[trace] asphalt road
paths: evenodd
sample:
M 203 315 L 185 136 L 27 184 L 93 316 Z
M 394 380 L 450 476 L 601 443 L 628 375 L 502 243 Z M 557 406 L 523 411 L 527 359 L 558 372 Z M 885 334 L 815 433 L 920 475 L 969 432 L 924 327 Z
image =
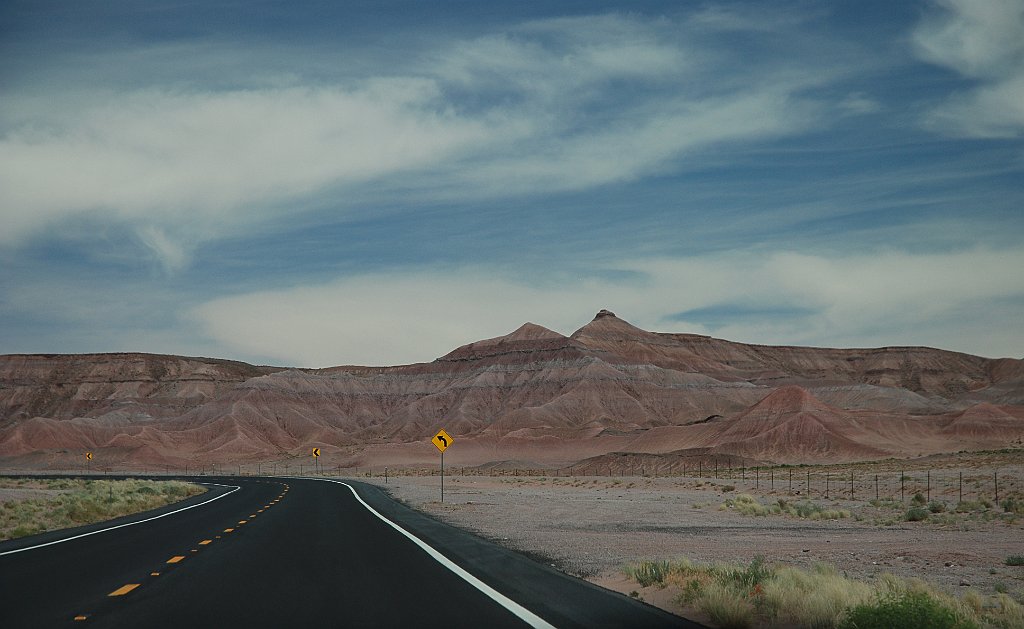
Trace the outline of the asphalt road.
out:
M 196 481 L 214 484 L 206 494 L 163 509 L 92 526 L 0 543 L 0 627 L 84 627 L 447 627 L 699 627 L 627 597 L 612 593 L 423 515 L 396 502 L 374 486 L 317 479 L 205 477 Z

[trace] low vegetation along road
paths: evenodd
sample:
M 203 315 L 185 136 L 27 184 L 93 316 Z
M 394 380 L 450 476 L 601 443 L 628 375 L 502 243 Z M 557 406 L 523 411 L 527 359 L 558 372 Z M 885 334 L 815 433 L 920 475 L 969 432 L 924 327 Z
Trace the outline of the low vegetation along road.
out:
M 211 491 L 175 505 L 105 523 L 0 543 L 0 579 L 4 595 L 0 624 L 5 627 L 49 627 L 89 625 L 131 627 L 215 626 L 220 627 L 348 626 L 413 627 L 698 627 L 674 616 L 561 573 L 400 505 L 376 487 L 330 479 L 202 478 Z

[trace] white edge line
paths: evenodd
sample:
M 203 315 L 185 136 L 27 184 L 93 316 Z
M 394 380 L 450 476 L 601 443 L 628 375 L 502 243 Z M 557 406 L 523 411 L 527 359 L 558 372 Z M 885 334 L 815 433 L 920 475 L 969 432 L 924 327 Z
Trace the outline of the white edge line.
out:
M 40 548 L 69 541 L 117 529 L 147 522 L 165 517 L 204 505 L 224 497 L 239 490 L 241 486 L 223 485 L 215 483 L 197 483 L 200 484 L 224 487 L 233 487 L 232 490 L 200 503 L 148 518 L 73 536 L 41 544 L 3 552 L 0 552 L 0 556 L 12 554 Z
M 351 485 L 341 481 L 330 479 L 310 479 L 337 483 L 349 488 L 357 500 L 371 513 L 413 542 L 439 563 L 461 578 L 532 627 L 539 629 L 556 629 L 552 625 L 524 607 L 494 589 L 455 563 L 408 531 L 384 516 L 365 502 Z

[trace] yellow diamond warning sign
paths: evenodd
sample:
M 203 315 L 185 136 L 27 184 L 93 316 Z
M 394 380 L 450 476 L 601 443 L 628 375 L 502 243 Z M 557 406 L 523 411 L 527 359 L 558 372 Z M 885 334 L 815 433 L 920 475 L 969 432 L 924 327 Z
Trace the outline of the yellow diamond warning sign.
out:
M 453 442 L 453 438 L 442 428 L 432 439 L 433 444 L 437 447 L 439 451 L 443 453 Z

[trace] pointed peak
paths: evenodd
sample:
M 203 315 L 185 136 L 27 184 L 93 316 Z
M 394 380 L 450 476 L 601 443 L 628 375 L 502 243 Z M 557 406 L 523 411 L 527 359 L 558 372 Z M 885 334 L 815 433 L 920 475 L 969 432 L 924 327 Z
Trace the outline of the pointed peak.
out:
M 799 385 L 787 385 L 774 390 L 757 403 L 753 408 L 771 409 L 781 411 L 795 411 L 826 408 L 827 406 L 808 391 Z
M 565 338 L 563 335 L 544 327 L 531 322 L 527 322 L 511 333 L 503 337 L 498 338 L 507 341 L 534 340 L 549 339 L 561 339 Z
M 637 327 L 618 317 L 611 311 L 602 308 L 591 322 L 574 332 L 571 338 L 590 337 L 608 339 L 612 338 L 621 339 L 627 339 L 649 338 L 655 335 Z

